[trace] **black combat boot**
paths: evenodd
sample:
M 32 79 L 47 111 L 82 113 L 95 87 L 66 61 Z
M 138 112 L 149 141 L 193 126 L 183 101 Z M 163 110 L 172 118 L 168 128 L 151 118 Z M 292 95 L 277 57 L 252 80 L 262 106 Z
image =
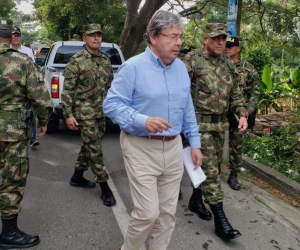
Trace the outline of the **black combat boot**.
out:
M 233 229 L 228 220 L 223 209 L 223 203 L 221 202 L 215 205 L 210 205 L 211 210 L 214 216 L 215 230 L 216 235 L 224 240 L 231 240 L 237 238 L 241 236 L 241 233 L 237 230 Z
M 201 189 L 197 188 L 193 188 L 193 192 L 189 202 L 188 209 L 192 212 L 196 213 L 202 219 L 207 221 L 212 219 L 212 214 L 208 211 L 203 202 L 202 197 L 202 193 Z
M 13 215 L 9 217 L 3 217 L 1 218 L 2 222 L 2 232 L 0 235 L 0 249 L 25 248 L 29 248 L 39 244 L 40 240 L 38 235 L 29 235 L 25 233 L 18 229 L 17 224 L 17 216 L 19 215 Z
M 102 190 L 101 197 L 102 201 L 103 199 L 103 204 L 107 206 L 112 206 L 116 204 L 116 201 L 114 196 L 109 186 L 108 187 L 108 183 L 106 181 L 98 184 L 100 184 L 101 192 Z
M 240 185 L 237 178 L 237 172 L 231 171 L 229 176 L 227 182 L 229 185 L 233 190 L 238 190 L 236 191 L 240 190 Z
M 95 183 L 90 181 L 86 180 L 83 176 L 84 171 L 75 171 L 69 183 L 73 186 L 79 186 L 85 188 L 93 188 L 97 185 Z

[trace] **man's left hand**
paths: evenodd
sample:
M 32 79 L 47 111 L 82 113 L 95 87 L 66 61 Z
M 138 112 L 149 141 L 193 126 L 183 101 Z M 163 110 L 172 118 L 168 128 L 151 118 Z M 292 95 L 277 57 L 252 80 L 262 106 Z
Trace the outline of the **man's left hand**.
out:
M 198 148 L 191 148 L 191 155 L 193 163 L 195 167 L 194 170 L 201 166 L 202 165 L 203 157 L 203 156 L 200 149 Z

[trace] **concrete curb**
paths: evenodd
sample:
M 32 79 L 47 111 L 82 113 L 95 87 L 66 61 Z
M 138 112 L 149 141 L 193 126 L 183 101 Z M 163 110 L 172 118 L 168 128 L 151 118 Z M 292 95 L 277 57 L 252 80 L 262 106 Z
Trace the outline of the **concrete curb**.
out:
M 243 167 L 244 167 L 249 170 L 250 170 L 251 174 L 261 179 L 267 183 L 271 186 L 281 191 L 285 194 L 299 201 L 300 201 L 300 184 L 292 180 L 280 173 L 264 165 L 259 163 L 251 158 L 245 155 L 242 156 L 243 163 Z

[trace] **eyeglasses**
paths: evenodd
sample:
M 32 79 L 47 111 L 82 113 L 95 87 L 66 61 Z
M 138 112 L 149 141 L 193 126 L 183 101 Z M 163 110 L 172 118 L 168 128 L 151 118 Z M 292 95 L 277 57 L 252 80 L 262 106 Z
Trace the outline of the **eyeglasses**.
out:
M 182 40 L 183 38 L 183 36 L 181 35 L 172 34 L 168 35 L 161 33 L 160 34 L 168 38 L 171 42 L 175 42 L 179 39 Z
M 16 33 L 11 34 L 15 37 L 21 37 L 21 35 L 22 34 Z

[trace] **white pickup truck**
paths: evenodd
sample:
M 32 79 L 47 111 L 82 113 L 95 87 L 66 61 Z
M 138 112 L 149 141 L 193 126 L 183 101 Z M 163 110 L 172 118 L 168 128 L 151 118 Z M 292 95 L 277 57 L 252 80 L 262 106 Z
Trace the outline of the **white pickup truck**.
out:
M 62 74 L 68 62 L 73 55 L 83 49 L 84 42 L 78 41 L 62 41 L 54 43 L 51 47 L 50 50 L 44 62 L 39 65 L 42 66 L 42 72 L 44 79 L 52 100 L 53 112 L 49 120 L 47 132 L 49 133 L 59 131 L 59 119 L 64 119 L 63 114 L 63 110 L 61 100 L 61 93 L 63 89 L 64 78 Z M 123 55 L 120 49 L 117 44 L 103 42 L 101 45 L 100 50 L 104 53 L 110 58 L 114 74 L 115 74 L 120 66 L 124 61 Z

